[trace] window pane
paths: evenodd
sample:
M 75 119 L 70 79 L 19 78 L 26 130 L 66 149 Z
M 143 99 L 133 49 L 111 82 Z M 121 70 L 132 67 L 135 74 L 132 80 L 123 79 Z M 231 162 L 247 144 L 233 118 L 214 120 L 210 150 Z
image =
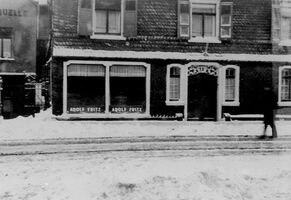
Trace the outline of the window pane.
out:
M 221 36 L 230 36 L 230 29 L 232 28 L 228 27 L 221 27 Z
M 86 65 L 82 64 L 82 65 L 77 64 L 73 64 L 69 66 L 67 72 L 68 70 L 68 76 L 82 76 L 89 77 L 87 76 L 101 77 L 99 76 L 104 77 L 105 75 L 105 67 L 102 65 Z
M 192 15 L 192 36 L 194 37 L 198 36 L 202 36 L 202 16 L 200 15 Z
M 180 4 L 180 13 L 184 13 L 188 14 L 190 10 L 189 9 L 189 4 Z
M 284 18 L 286 17 L 282 18 L 281 30 L 282 28 L 281 33 L 282 35 L 281 36 L 283 40 L 291 39 L 291 18 Z
M 189 26 L 180 26 L 180 32 L 181 36 L 189 36 Z
M 180 15 L 180 23 L 183 24 L 187 24 L 188 26 L 189 22 L 189 14 L 188 13 L 184 13 Z
M 127 0 L 125 6 L 125 10 L 129 11 L 133 11 L 136 10 L 136 0 Z
M 191 4 L 193 5 L 192 8 L 192 12 L 195 13 L 215 14 L 216 12 L 216 5 L 212 4 Z
M 11 39 L 3 39 L 3 57 L 6 58 L 10 58 L 11 56 Z
M 118 11 L 110 11 L 109 14 L 109 28 L 108 32 L 111 33 L 118 33 L 122 32 L 120 30 L 120 25 L 121 21 L 120 16 L 120 12 Z
M 91 3 L 92 5 L 92 0 L 82 0 L 81 3 L 81 8 L 92 8 Z
M 224 25 L 230 25 L 231 19 L 230 15 L 222 15 L 221 18 L 221 24 Z
M 225 90 L 225 100 L 228 101 L 235 101 L 235 69 L 234 69 L 230 68 L 232 69 L 227 69 L 226 71 L 226 75 L 225 79 L 226 77 Z
M 215 35 L 215 16 L 205 16 L 204 29 L 204 36 L 209 37 L 214 37 Z
M 285 69 L 282 71 L 282 75 L 281 92 L 281 97 L 282 101 L 291 101 L 291 69 Z
M 224 15 L 230 15 L 231 13 L 231 5 L 224 5 L 222 6 L 221 7 L 221 14 Z
M 114 10 L 119 10 L 120 12 L 121 8 L 121 0 L 95 0 L 95 9 Z
M 104 113 L 105 111 L 105 67 L 101 65 L 70 65 L 68 68 L 68 83 L 67 108 L 69 113 Z
M 107 15 L 106 11 L 96 10 L 95 15 L 96 13 L 96 18 L 95 22 L 96 20 L 95 31 L 97 33 L 106 33 L 107 29 L 106 31 Z
M 144 113 L 146 104 L 146 76 L 145 71 L 146 71 L 145 67 L 141 66 L 112 66 L 110 70 L 110 111 L 113 113 Z
M 169 100 L 172 101 L 176 101 L 180 99 L 180 68 L 176 67 L 172 67 L 170 70 L 170 75 L 169 96 Z

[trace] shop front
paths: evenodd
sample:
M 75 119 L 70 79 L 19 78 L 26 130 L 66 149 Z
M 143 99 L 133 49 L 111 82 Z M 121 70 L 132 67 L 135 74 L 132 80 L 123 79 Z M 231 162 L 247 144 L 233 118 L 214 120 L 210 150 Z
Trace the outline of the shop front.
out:
M 139 62 L 119 62 L 97 61 L 69 61 L 64 64 L 64 80 L 63 84 L 64 88 L 63 105 L 64 115 L 71 118 L 75 117 L 80 118 L 141 118 L 149 117 L 150 113 L 149 109 L 150 101 L 150 64 Z
M 178 64 L 172 64 L 168 65 L 167 76 L 167 96 L 166 105 L 170 107 L 184 106 L 184 120 L 206 120 L 214 121 L 222 119 L 222 106 L 239 106 L 239 80 L 240 68 L 235 65 L 222 65 L 216 62 L 191 62 L 184 65 Z

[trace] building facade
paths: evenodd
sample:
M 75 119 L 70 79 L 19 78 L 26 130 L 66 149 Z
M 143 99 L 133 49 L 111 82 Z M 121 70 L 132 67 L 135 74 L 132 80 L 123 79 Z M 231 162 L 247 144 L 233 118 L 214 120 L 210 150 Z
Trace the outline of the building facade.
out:
M 66 118 L 174 118 L 181 117 L 187 120 L 221 120 L 226 112 L 234 115 L 243 114 L 261 114 L 260 106 L 263 100 L 261 93 L 265 85 L 274 85 L 279 94 L 279 103 L 283 102 L 281 111 L 285 114 L 291 114 L 288 104 L 281 98 L 283 93 L 290 93 L 290 86 L 279 86 L 279 70 L 286 69 L 279 66 L 287 66 L 291 59 L 287 52 L 275 51 L 274 45 L 273 14 L 275 3 L 269 0 L 115 0 L 53 0 L 50 5 L 53 11 L 52 20 L 52 33 L 53 31 L 51 70 L 51 83 L 53 114 Z M 285 48 L 278 41 L 279 50 Z

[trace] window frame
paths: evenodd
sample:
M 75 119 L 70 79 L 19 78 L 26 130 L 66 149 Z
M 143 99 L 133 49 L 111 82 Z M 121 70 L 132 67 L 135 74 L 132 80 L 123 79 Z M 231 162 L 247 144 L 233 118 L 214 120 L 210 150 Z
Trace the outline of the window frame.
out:
M 120 33 L 116 34 L 108 33 L 95 33 L 96 20 L 95 5 L 96 1 L 94 0 L 92 0 L 92 34 L 90 38 L 93 39 L 100 39 L 117 40 L 126 40 L 126 37 L 124 37 L 124 22 L 125 4 L 125 0 L 120 0 L 121 2 L 120 19 Z M 107 18 L 108 16 L 108 12 L 109 14 L 110 9 L 105 11 L 107 11 Z M 108 22 L 108 18 L 107 21 L 107 25 L 109 26 Z M 108 26 L 107 29 L 109 28 Z
M 73 118 L 97 118 L 95 119 L 102 118 L 130 118 L 141 118 L 150 117 L 150 103 L 151 95 L 150 91 L 151 85 L 151 65 L 147 63 L 143 62 L 139 62 L 111 61 L 100 61 L 86 60 L 88 61 L 82 60 L 70 60 L 63 63 L 63 93 L 62 98 L 63 104 L 62 109 L 63 107 L 62 115 L 60 118 L 66 119 Z M 67 111 L 68 81 L 68 66 L 73 64 L 88 65 L 101 65 L 105 66 L 105 113 L 101 113 L 93 114 L 89 113 L 85 114 L 76 114 L 68 113 Z M 145 67 L 146 71 L 146 108 L 144 113 L 126 113 L 118 114 L 110 112 L 109 108 L 110 104 L 110 67 L 114 65 L 124 65 L 141 66 Z
M 220 21 L 219 34 L 221 39 L 230 39 L 232 36 L 233 19 L 233 2 L 223 2 L 221 3 L 220 4 L 220 10 L 219 8 L 220 12 L 219 14 Z M 221 14 L 222 5 L 223 6 L 230 6 L 230 15 L 225 15 Z M 229 24 L 223 24 L 222 21 L 222 17 L 224 16 L 229 16 Z M 230 34 L 228 35 L 223 35 L 222 32 L 222 28 L 225 28 L 223 27 L 228 28 L 229 28 Z
M 282 74 L 283 70 L 288 69 L 290 69 L 291 71 L 291 66 L 282 66 L 280 67 L 279 68 L 279 75 L 278 90 L 278 105 L 281 106 L 286 106 L 291 107 L 291 100 L 289 101 L 282 101 L 281 93 L 282 91 Z
M 185 105 L 185 102 L 183 98 L 184 95 L 183 94 L 183 75 L 184 75 L 183 68 L 184 70 L 183 65 L 179 64 L 171 64 L 167 66 L 166 83 L 166 105 L 171 106 L 178 106 Z M 170 73 L 172 68 L 179 68 L 180 70 L 180 97 L 176 100 L 172 100 L 170 97 L 170 86 L 171 88 L 170 79 Z
M 223 66 L 223 71 L 222 75 L 223 79 L 223 87 L 222 102 L 222 106 L 239 106 L 240 104 L 239 98 L 240 80 L 240 67 L 236 65 L 225 65 L 227 66 Z M 235 71 L 235 96 L 233 101 L 226 101 L 226 73 L 227 69 L 234 69 Z
M 219 31 L 220 25 L 220 4 L 220 0 L 190 0 L 190 31 L 189 35 L 190 37 L 189 42 L 194 42 L 213 43 L 221 43 L 221 41 L 219 37 L 220 35 L 220 29 Z M 193 37 L 192 34 L 193 27 L 192 24 L 193 23 L 192 16 L 193 14 L 192 9 L 194 4 L 215 4 L 216 8 L 215 17 L 215 36 L 213 37 Z

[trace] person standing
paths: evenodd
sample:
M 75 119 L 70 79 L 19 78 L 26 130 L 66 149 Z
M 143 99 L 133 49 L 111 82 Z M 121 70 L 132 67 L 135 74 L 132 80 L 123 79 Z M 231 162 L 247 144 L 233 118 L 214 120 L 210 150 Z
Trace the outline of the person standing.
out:
M 263 100 L 262 104 L 263 106 L 264 124 L 264 131 L 262 136 L 260 137 L 264 138 L 267 136 L 266 133 L 267 128 L 269 125 L 272 129 L 272 138 L 277 138 L 277 131 L 275 123 L 275 114 L 277 107 L 277 100 L 276 96 L 272 90 L 271 87 L 267 86 L 265 88 L 264 86 L 263 96 Z

